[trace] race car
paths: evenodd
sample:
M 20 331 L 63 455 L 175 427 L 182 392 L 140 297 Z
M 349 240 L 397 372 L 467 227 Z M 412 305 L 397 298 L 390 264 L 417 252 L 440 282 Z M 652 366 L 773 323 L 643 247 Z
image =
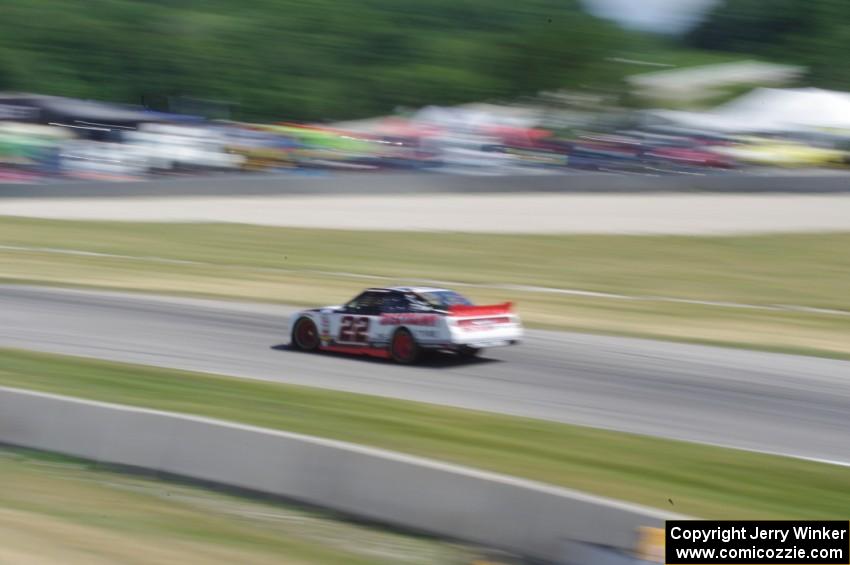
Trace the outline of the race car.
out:
M 518 344 L 523 334 L 521 323 L 510 302 L 492 305 L 474 305 L 459 293 L 446 289 L 422 287 L 368 288 L 344 305 L 304 310 L 290 317 L 288 329 L 292 348 L 304 351 L 330 351 L 391 359 L 402 364 L 414 364 L 426 350 L 452 351 L 464 357 L 475 357 L 485 348 Z

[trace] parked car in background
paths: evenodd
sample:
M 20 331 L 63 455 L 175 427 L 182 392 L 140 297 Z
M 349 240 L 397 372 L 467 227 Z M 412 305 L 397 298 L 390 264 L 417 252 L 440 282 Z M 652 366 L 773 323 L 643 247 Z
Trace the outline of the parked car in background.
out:
M 751 137 L 741 138 L 739 144 L 715 149 L 716 153 L 733 158 L 741 162 L 753 165 L 795 168 L 808 167 L 828 167 L 847 166 L 849 152 L 842 150 L 808 145 L 787 140 Z
M 226 135 L 216 128 L 211 128 L 164 124 L 143 124 L 137 130 L 124 133 L 125 141 L 145 163 L 148 171 L 161 173 L 238 170 L 245 160 L 244 156 L 232 153 L 227 150 L 228 142 Z

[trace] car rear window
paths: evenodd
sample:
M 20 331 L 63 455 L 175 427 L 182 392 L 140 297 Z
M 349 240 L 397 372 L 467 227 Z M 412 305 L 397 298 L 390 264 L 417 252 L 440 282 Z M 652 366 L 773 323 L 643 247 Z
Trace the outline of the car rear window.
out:
M 447 309 L 452 306 L 459 305 L 471 305 L 473 303 L 458 293 L 453 291 L 433 291 L 431 292 L 424 292 L 418 293 L 418 296 L 434 308 L 441 309 Z

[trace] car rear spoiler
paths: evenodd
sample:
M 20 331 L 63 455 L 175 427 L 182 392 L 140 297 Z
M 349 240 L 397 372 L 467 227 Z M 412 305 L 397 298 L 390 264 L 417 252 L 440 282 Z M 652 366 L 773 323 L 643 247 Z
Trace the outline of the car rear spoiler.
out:
M 513 302 L 506 302 L 500 304 L 475 306 L 471 305 L 454 305 L 449 308 L 449 315 L 454 316 L 481 316 L 501 314 L 505 314 L 511 312 L 513 308 Z

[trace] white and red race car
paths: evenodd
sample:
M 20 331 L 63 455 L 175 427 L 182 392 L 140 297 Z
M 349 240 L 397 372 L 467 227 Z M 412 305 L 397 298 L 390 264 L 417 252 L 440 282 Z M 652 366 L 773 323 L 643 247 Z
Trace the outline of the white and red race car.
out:
M 290 317 L 289 332 L 292 348 L 305 351 L 321 350 L 388 358 L 404 364 L 416 363 L 424 350 L 450 350 L 466 357 L 475 357 L 484 348 L 512 345 L 521 341 L 523 331 L 519 318 L 513 311 L 511 303 L 476 306 L 456 292 L 446 289 L 418 287 L 369 288 L 344 305 L 304 310 Z

